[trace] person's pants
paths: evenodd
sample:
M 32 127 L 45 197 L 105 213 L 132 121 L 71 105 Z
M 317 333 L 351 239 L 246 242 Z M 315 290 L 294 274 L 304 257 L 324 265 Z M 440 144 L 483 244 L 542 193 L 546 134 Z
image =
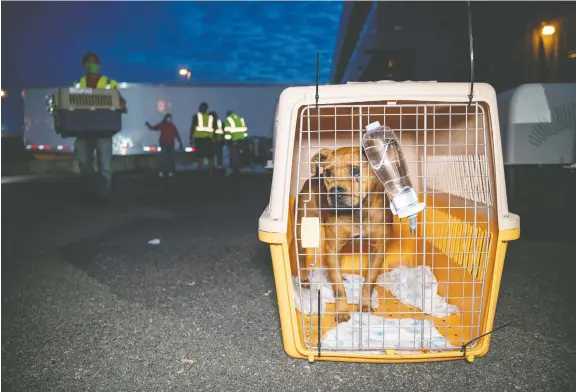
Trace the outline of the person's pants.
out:
M 237 147 L 239 151 L 238 154 L 239 168 L 243 168 L 249 165 L 249 154 L 250 154 L 246 140 L 242 140 L 238 141 Z
M 230 167 L 233 171 L 237 171 L 240 169 L 239 154 L 240 149 L 237 141 L 232 141 L 229 146 L 230 154 Z
M 75 142 L 75 153 L 79 168 L 81 174 L 90 188 L 96 187 L 99 192 L 102 196 L 109 196 L 111 191 L 112 179 L 112 159 L 113 145 L 111 137 L 78 137 Z M 94 170 L 93 157 L 94 159 L 94 150 L 96 150 L 98 169 L 98 176 Z
M 217 162 L 217 166 L 218 168 L 222 168 L 223 164 L 223 149 L 224 143 L 222 142 L 217 141 L 214 145 L 216 158 Z
M 174 155 L 175 151 L 173 146 L 161 146 L 161 152 L 160 171 L 165 174 L 172 173 L 174 172 L 174 165 L 175 167 L 174 159 Z

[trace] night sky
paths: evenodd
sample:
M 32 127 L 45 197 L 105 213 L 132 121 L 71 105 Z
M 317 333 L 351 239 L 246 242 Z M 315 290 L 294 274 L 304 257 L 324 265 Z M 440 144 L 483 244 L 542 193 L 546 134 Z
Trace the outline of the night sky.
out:
M 2 122 L 12 133 L 18 121 L 16 100 L 21 88 L 27 86 L 69 84 L 83 74 L 81 58 L 85 51 L 92 50 L 98 52 L 102 61 L 102 72 L 122 82 L 158 83 L 178 81 L 177 69 L 183 65 L 191 69 L 193 83 L 315 83 L 316 51 L 321 53 L 320 83 L 328 82 L 343 2 L 91 2 L 85 2 L 3 2 L 1 8 L 2 28 L 2 88 L 10 94 L 2 103 Z

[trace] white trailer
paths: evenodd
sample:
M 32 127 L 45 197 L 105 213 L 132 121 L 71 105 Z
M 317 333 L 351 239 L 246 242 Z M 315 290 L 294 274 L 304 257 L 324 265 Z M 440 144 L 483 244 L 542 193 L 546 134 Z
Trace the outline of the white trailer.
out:
M 523 238 L 535 240 L 573 241 L 573 231 L 564 223 L 576 221 L 576 208 L 573 202 L 576 198 L 576 171 L 571 169 L 576 161 L 576 84 L 563 83 L 561 84 L 525 84 L 497 95 L 499 116 L 508 201 L 508 206 L 522 217 L 522 232 Z
M 569 166 L 576 162 L 576 83 L 562 83 L 560 84 L 525 84 L 513 89 L 498 94 L 498 103 L 503 154 L 505 165 L 562 165 Z
M 146 121 L 153 123 L 160 121 L 165 114 L 171 113 L 187 151 L 192 151 L 189 145 L 189 132 L 192 116 L 196 113 L 201 102 L 206 102 L 209 106 L 209 111 L 214 111 L 224 120 L 227 110 L 232 110 L 246 119 L 249 136 L 273 137 L 274 119 L 274 112 L 280 93 L 289 85 L 273 85 L 269 84 L 255 85 L 244 84 L 234 85 L 157 85 L 120 83 L 120 92 L 128 104 L 128 113 L 123 116 L 121 131 L 114 136 L 114 155 L 138 155 L 158 152 L 158 133 L 148 130 L 145 125 Z M 63 138 L 54 131 L 52 114 L 48 111 L 46 98 L 51 95 L 57 86 L 37 88 L 28 88 L 23 91 L 24 107 L 24 141 L 27 149 L 35 152 L 72 153 L 75 138 Z

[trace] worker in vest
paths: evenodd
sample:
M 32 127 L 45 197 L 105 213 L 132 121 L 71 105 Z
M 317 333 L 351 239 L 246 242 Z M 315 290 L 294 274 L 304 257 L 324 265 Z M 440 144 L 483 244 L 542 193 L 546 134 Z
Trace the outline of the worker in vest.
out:
M 217 116 L 216 112 L 213 111 L 209 113 L 214 119 L 213 125 L 214 123 L 214 150 L 218 172 L 223 170 L 223 149 L 225 141 L 225 132 L 222 125 L 222 121 Z
M 112 177 L 112 172 L 113 134 L 107 133 L 102 133 L 97 135 L 77 137 L 75 141 L 75 155 L 78 162 L 80 172 L 85 181 L 90 188 L 97 187 L 100 198 L 100 201 L 108 201 L 111 193 Z M 86 74 L 79 80 L 74 83 L 74 87 L 79 88 L 100 88 L 105 89 L 118 88 L 118 83 L 114 80 L 100 73 L 101 62 L 97 54 L 93 52 L 87 52 L 82 59 L 82 64 Z M 98 175 L 95 174 L 93 163 L 94 151 L 96 151 L 98 167 Z M 123 113 L 127 113 L 126 101 L 120 95 L 120 100 Z
M 196 160 L 201 172 L 204 168 L 204 160 L 208 158 L 209 164 L 209 174 L 212 175 L 214 168 L 214 152 L 213 148 L 214 126 L 214 119 L 208 112 L 208 103 L 202 102 L 197 113 L 192 118 L 190 133 L 190 145 L 195 147 L 196 151 Z
M 244 118 L 241 117 L 232 111 L 228 111 L 224 129 L 224 131 L 230 135 L 230 167 L 233 173 L 238 173 L 240 168 L 240 156 L 245 148 L 244 143 L 247 137 L 247 129 Z

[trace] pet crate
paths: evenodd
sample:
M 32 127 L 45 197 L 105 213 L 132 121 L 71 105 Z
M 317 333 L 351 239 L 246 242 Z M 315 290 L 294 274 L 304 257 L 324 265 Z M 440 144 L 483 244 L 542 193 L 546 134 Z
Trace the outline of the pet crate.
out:
M 259 219 L 259 239 L 270 245 L 285 352 L 292 357 L 322 360 L 368 362 L 418 362 L 464 358 L 471 362 L 488 351 L 507 243 L 519 237 L 519 217 L 508 211 L 495 89 L 486 84 L 474 84 L 473 99 L 469 102 L 470 83 L 400 82 L 373 82 L 319 86 L 319 102 L 315 102 L 316 86 L 287 88 L 281 95 L 275 122 L 274 170 L 269 204 Z M 364 198 L 383 198 L 362 183 L 374 174 L 361 150 L 366 126 L 377 121 L 393 130 L 400 144 L 414 189 L 426 208 L 417 215 L 417 229 L 412 233 L 406 220 L 387 213 L 373 213 L 375 208 L 389 209 L 389 203 L 363 203 Z M 347 212 L 327 202 L 336 175 L 343 185 L 341 191 L 348 195 L 352 209 Z M 385 223 L 385 229 L 364 230 L 366 226 Z M 383 253 L 378 246 L 380 233 L 386 238 Z M 380 256 L 383 264 L 371 263 Z M 324 161 L 319 169 L 318 162 L 323 155 Z M 346 229 L 337 226 L 353 225 Z

